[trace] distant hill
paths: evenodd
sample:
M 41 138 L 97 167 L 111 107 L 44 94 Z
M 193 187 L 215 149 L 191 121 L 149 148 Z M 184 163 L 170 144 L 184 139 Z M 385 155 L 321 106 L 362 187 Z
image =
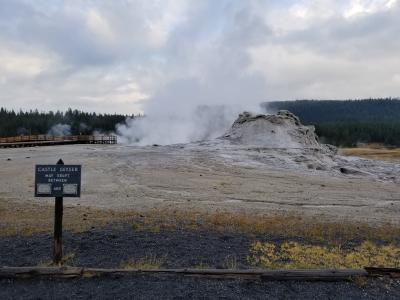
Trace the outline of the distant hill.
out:
M 353 100 L 340 101 L 334 100 L 307 100 L 266 102 L 262 104 L 267 112 L 274 112 L 278 110 L 288 110 L 300 117 L 301 121 L 305 124 L 315 125 L 317 133 L 322 139 L 322 141 L 340 146 L 353 146 L 359 143 L 383 143 L 383 144 L 400 146 L 400 99 L 384 98 L 386 99 L 375 99 Z

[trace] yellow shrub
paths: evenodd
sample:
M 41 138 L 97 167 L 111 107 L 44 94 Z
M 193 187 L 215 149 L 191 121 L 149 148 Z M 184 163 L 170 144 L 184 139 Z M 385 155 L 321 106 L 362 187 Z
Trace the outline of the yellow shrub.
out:
M 353 250 L 345 251 L 338 246 L 327 248 L 329 247 L 310 245 L 302 245 L 296 242 L 286 242 L 279 246 L 271 243 L 265 243 L 257 242 L 253 243 L 250 249 L 250 254 L 248 261 L 254 265 L 272 269 L 283 268 L 293 269 L 298 268 L 360 268 L 369 266 L 380 267 L 400 267 L 400 248 L 393 245 L 383 246 L 378 246 L 370 242 L 366 241 Z
M 147 256 L 144 258 L 134 259 L 130 259 L 121 263 L 121 268 L 128 269 L 157 269 L 161 268 L 165 260 L 164 258 L 160 258 L 155 256 Z

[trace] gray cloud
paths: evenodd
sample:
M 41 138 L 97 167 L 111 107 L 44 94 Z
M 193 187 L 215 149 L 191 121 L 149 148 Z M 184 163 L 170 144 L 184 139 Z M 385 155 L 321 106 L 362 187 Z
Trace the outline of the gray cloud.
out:
M 351 55 L 353 59 L 362 59 L 372 55 L 380 57 L 389 54 L 393 55 L 400 47 L 400 40 L 393 37 L 400 35 L 400 21 L 399 17 L 400 11 L 400 6 L 398 5 L 389 10 L 379 11 L 370 15 L 366 15 L 351 19 L 347 19 L 343 16 L 335 16 L 326 20 L 319 22 L 312 27 L 302 30 L 295 30 L 286 36 L 274 41 L 288 45 L 302 45 L 312 51 L 318 52 L 324 55 L 341 56 Z
M 168 103 L 172 110 L 178 105 L 182 108 L 194 109 L 196 105 L 209 104 L 219 105 L 224 104 L 245 105 L 261 102 L 266 92 L 263 77 L 257 72 L 249 72 L 248 68 L 251 62 L 251 58 L 247 52 L 248 47 L 257 45 L 272 33 L 259 16 L 255 15 L 249 5 L 238 5 L 234 6 L 225 4 L 215 7 L 211 5 L 204 8 L 200 11 L 196 11 L 188 20 L 183 35 L 181 31 L 172 33 L 171 42 L 166 46 L 168 58 L 172 60 L 167 66 L 172 74 L 172 80 L 156 92 L 144 110 L 155 111 L 161 102 Z M 214 28 L 213 37 L 209 39 L 210 27 Z M 165 112 L 167 105 L 163 105 L 161 110 Z M 210 8 L 214 14 L 210 19 Z M 224 14 L 223 23 L 219 17 Z
M 399 40 L 393 37 L 398 36 L 400 25 L 398 17 L 400 9 L 398 1 L 390 7 L 376 6 L 376 10 L 360 13 L 350 17 L 337 13 L 325 18 L 317 19 L 309 25 L 302 28 L 294 28 L 265 42 L 264 46 L 258 49 L 253 49 L 254 59 L 259 65 L 254 64 L 254 69 L 263 71 L 268 89 L 268 97 L 274 99 L 300 98 L 329 99 L 339 99 L 389 96 L 398 97 L 400 93 L 399 70 L 400 62 L 397 58 L 397 54 L 400 50 Z M 352 1 L 362 3 L 367 1 Z
M 162 0 L 90 1 L 81 2 L 63 1 L 46 1 L 2 0 L 0 8 L 0 105 L 12 108 L 64 109 L 69 107 L 106 112 L 123 112 L 130 113 L 140 111 L 156 114 L 178 111 L 192 111 L 202 104 L 228 105 L 243 108 L 254 108 L 258 102 L 269 99 L 374 97 L 385 96 L 400 96 L 400 62 L 398 58 L 400 43 L 399 1 L 372 0 L 330 1 L 283 1 L 239 0 L 206 1 Z

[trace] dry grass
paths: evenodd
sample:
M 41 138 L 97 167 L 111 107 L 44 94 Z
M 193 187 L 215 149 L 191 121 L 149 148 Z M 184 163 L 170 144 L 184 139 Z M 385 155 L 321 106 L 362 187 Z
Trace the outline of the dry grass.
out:
M 22 235 L 27 236 L 35 234 L 52 232 L 54 219 L 54 206 L 48 205 L 42 205 L 34 203 L 23 203 L 6 200 L 0 198 L 0 236 Z M 88 207 L 74 206 L 70 206 L 64 203 L 63 222 L 63 229 L 75 232 L 82 232 L 87 231 L 94 227 L 100 227 L 105 226 L 115 221 L 126 219 L 131 219 L 137 214 L 131 211 L 127 212 L 120 212 L 107 209 L 97 209 Z
M 134 259 L 130 259 L 121 263 L 121 268 L 126 269 L 139 269 L 143 270 L 150 269 L 160 269 L 164 263 L 165 262 L 165 258 L 161 258 L 154 256 L 151 255 L 144 258 Z
M 60 263 L 56 264 L 55 265 L 53 261 L 48 261 L 40 263 L 39 266 L 42 267 L 61 266 L 69 265 L 73 265 L 74 260 L 76 256 L 77 255 L 73 252 L 69 252 L 69 253 L 63 255 L 62 259 L 61 259 Z
M 234 232 L 260 235 L 265 234 L 273 236 L 283 236 L 289 238 L 295 238 L 300 237 L 319 242 L 327 242 L 334 245 L 339 245 L 346 241 L 353 240 L 374 240 L 388 242 L 398 241 L 400 234 L 400 226 L 389 224 L 383 224 L 375 226 L 358 222 L 347 221 L 333 222 L 322 218 L 302 217 L 291 215 L 284 215 L 280 214 L 272 215 L 237 214 L 224 212 L 218 212 L 210 214 L 195 212 L 168 211 L 154 215 L 153 212 L 143 218 L 139 228 L 144 229 L 155 225 L 163 230 L 166 230 L 178 228 L 192 230 L 212 230 L 226 232 Z
M 234 255 L 230 255 L 225 258 L 223 266 L 224 268 L 233 270 L 238 269 L 238 260 L 236 256 Z
M 356 276 L 351 278 L 351 281 L 360 288 L 364 288 L 368 286 L 369 282 L 368 278 L 364 276 Z
M 267 243 L 255 242 L 251 247 L 248 261 L 254 265 L 272 269 L 293 269 L 316 268 L 333 268 L 337 269 L 348 268 L 379 267 L 387 267 L 400 268 L 400 247 L 392 245 L 379 246 L 373 243 L 366 241 L 354 249 L 345 251 L 339 246 L 331 247 L 327 247 L 312 245 L 303 245 L 293 242 L 286 242 L 279 246 L 272 243 Z
M 117 226 L 131 223 L 131 230 L 139 230 L 155 232 L 161 232 L 165 230 L 199 230 L 240 233 L 257 237 L 264 235 L 290 240 L 301 238 L 305 244 L 287 242 L 280 245 L 265 243 L 256 243 L 251 246 L 249 260 L 255 265 L 271 268 L 308 268 L 382 266 L 389 267 L 393 266 L 400 267 L 400 226 L 392 224 L 369 225 L 364 223 L 348 221 L 332 221 L 321 218 L 301 217 L 293 215 L 260 215 L 254 214 L 219 212 L 211 213 L 188 211 L 153 210 L 145 212 L 104 210 L 78 206 L 74 207 L 66 206 L 64 210 L 64 230 L 80 232 L 108 225 Z M 53 229 L 53 206 L 11 203 L 0 199 L 0 235 L 4 236 L 17 235 L 29 235 L 46 232 L 51 233 Z M 151 256 L 140 259 L 131 259 L 121 264 L 122 268 L 148 269 L 161 267 L 164 262 L 163 258 Z M 238 266 L 237 258 L 233 256 L 227 256 L 224 262 L 224 267 L 235 270 Z M 62 264 L 69 264 L 74 257 L 73 253 L 65 256 Z M 352 250 L 343 251 L 340 245 L 360 245 Z M 209 268 L 204 264 L 200 264 L 195 268 Z
M 194 266 L 193 268 L 196 269 L 210 269 L 211 267 L 207 264 L 203 262 L 200 262 L 200 263 Z
M 127 223 L 131 224 L 132 230 L 139 230 L 155 232 L 160 232 L 164 230 L 206 230 L 259 235 L 282 236 L 288 238 L 294 238 L 301 237 L 307 240 L 327 243 L 333 245 L 340 245 L 347 241 L 361 241 L 366 240 L 398 243 L 400 235 L 400 226 L 391 224 L 370 225 L 364 223 L 349 221 L 333 221 L 316 217 L 301 217 L 293 215 L 258 215 L 254 214 L 219 212 L 211 213 L 188 211 L 153 210 L 145 212 L 104 210 L 78 206 L 74 207 L 66 206 L 64 210 L 64 230 L 75 232 L 83 232 L 95 227 L 100 227 L 109 225 L 116 226 Z M 53 229 L 53 206 L 39 205 L 24 205 L 0 200 L 0 236 L 21 235 L 30 235 L 38 233 L 51 233 Z
M 400 148 L 389 149 L 384 147 L 381 145 L 369 145 L 365 147 L 349 148 L 343 148 L 339 150 L 339 154 L 347 156 L 358 156 L 364 158 L 376 160 L 399 161 L 400 159 Z

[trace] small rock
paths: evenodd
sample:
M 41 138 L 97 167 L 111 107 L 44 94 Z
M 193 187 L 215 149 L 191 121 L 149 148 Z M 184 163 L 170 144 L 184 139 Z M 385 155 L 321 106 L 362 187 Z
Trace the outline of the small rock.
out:
M 339 169 L 341 173 L 348 175 L 366 175 L 366 173 L 360 170 L 348 167 L 340 167 L 340 169 Z

